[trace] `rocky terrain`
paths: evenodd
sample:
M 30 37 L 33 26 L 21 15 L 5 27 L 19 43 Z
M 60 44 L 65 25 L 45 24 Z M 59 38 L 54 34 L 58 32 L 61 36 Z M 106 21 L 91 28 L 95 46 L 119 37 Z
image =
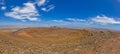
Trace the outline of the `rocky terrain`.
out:
M 78 29 L 62 28 L 25 28 L 21 29 L 17 29 L 13 30 L 15 29 L 9 30 L 11 29 L 4 30 L 6 29 L 0 30 L 0 54 L 120 54 L 120 32 L 116 31 L 107 30 L 99 29 Z

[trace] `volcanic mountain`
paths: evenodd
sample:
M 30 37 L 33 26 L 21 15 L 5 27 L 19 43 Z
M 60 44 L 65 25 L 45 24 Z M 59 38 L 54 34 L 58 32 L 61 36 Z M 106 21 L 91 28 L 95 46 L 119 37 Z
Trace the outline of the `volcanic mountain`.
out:
M 102 29 L 77 29 L 65 28 L 49 27 L 51 28 L 42 27 L 40 28 L 27 28 L 6 30 L 5 29 L 1 30 L 0 31 L 0 54 L 120 54 L 120 33 L 119 31 L 115 31 Z

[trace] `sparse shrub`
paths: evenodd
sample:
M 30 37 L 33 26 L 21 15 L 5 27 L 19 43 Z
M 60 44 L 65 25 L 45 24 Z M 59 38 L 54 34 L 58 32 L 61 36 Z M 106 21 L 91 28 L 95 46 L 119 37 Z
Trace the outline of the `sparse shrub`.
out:
M 2 49 L 0 49 L 0 54 L 3 54 L 4 52 L 4 50 Z

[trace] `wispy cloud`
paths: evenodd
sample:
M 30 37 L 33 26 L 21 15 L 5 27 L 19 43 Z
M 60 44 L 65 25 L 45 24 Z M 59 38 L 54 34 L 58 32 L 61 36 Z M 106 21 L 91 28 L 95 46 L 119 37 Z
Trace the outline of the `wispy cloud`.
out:
M 87 21 L 85 19 L 81 19 L 75 18 L 67 18 L 67 20 L 76 22 L 80 22 Z
M 97 23 L 99 23 L 103 25 L 106 24 L 120 24 L 120 21 L 118 21 L 113 18 L 112 18 L 105 16 L 97 16 L 93 18 L 90 19 L 93 21 Z
M 65 18 L 67 19 L 56 20 L 52 20 L 52 22 L 54 22 L 58 24 L 59 26 L 59 24 L 64 25 L 77 25 L 75 26 L 79 25 L 80 27 L 81 24 L 85 24 L 86 22 L 87 21 L 83 19 L 73 18 Z
M 38 12 L 35 7 L 34 3 L 27 2 L 29 3 L 24 3 L 24 7 L 19 7 L 19 6 L 12 8 L 12 11 L 10 12 L 5 13 L 5 15 L 16 19 L 22 20 L 26 20 L 26 19 L 31 21 L 35 21 L 39 19 L 35 17 L 40 15 L 38 13 Z
M 53 5 L 47 5 L 47 1 L 49 0 L 37 0 L 36 2 L 38 6 L 40 6 L 42 11 L 47 12 L 48 12 L 54 9 L 56 7 L 52 4 Z M 45 5 L 46 5 L 46 6 L 45 7 Z M 42 7 L 41 8 L 41 6 L 42 6 Z
M 64 22 L 64 20 L 51 20 L 54 22 Z
M 56 7 L 54 5 L 50 5 L 47 7 L 41 8 L 42 11 L 48 12 L 54 9 Z
M 37 0 L 36 2 L 38 6 L 41 6 L 45 4 L 46 2 L 46 0 Z
M 76 27 L 90 27 L 99 25 L 99 26 L 103 25 L 101 26 L 107 26 L 105 25 L 109 26 L 108 25 L 120 24 L 120 21 L 118 20 L 115 19 L 117 18 L 113 18 L 105 16 L 95 16 L 97 17 L 93 17 L 86 19 L 73 18 L 69 18 L 57 20 L 52 20 L 52 22 L 58 23 L 56 24 L 60 25 L 58 24 L 66 26 L 65 25 L 67 26 Z M 54 24 L 55 23 L 53 23 L 53 24 Z
M 72 23 L 64 20 L 52 20 L 48 22 L 52 24 L 50 25 L 59 26 L 62 27 L 60 26 L 65 26 L 70 24 Z
M 2 10 L 6 10 L 6 6 L 2 6 L 1 9 Z

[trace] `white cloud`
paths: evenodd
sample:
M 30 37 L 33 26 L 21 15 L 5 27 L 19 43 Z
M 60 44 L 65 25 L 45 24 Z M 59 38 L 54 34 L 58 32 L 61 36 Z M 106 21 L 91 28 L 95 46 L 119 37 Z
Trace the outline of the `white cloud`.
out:
M 105 24 L 120 24 L 120 21 L 118 21 L 113 18 L 112 18 L 105 16 L 97 16 L 97 17 L 90 19 L 93 21 L 104 25 Z
M 46 2 L 46 0 L 37 0 L 37 5 L 40 6 L 44 5 Z
M 48 12 L 54 9 L 56 7 L 53 5 L 49 5 L 48 7 L 42 8 L 40 9 L 43 11 Z
M 6 10 L 6 6 L 2 6 L 1 9 L 2 10 Z
M 10 12 L 6 12 L 5 15 L 6 16 L 16 19 L 18 19 L 24 22 L 27 20 L 33 21 L 37 21 L 39 19 L 36 17 L 40 16 L 39 11 L 38 12 L 35 6 L 36 5 L 38 5 L 41 9 L 43 11 L 48 12 L 54 9 L 56 7 L 54 5 L 50 5 L 46 4 L 50 1 L 46 0 L 36 0 L 36 1 L 32 3 L 33 2 L 29 2 L 22 4 L 25 6 L 22 7 L 18 6 L 14 7 L 10 7 L 12 8 Z M 7 8 L 3 7 L 0 9 L 4 10 Z
M 54 22 L 65 22 L 62 20 L 51 20 Z
M 57 24 L 70 25 L 78 25 L 81 26 L 79 25 L 88 26 L 92 26 L 98 24 L 98 23 L 102 25 L 111 24 L 120 24 L 120 20 L 116 20 L 115 18 L 111 18 L 106 16 L 97 16 L 93 18 L 91 18 L 86 20 L 86 19 L 72 18 L 67 18 L 64 20 L 60 19 L 62 20 L 52 20 L 52 22 L 56 22 Z
M 86 22 L 86 20 L 82 19 L 69 18 L 64 19 L 66 20 L 53 20 L 51 21 L 56 22 L 60 24 L 67 25 L 73 25 L 78 24 L 82 24 L 82 22 Z
M 26 22 L 26 20 L 21 20 L 22 22 Z
M 53 21 L 49 21 L 54 25 L 60 26 L 67 25 L 71 24 L 72 23 L 64 20 L 51 20 Z
M 71 18 L 67 18 L 67 20 L 75 22 L 82 22 L 87 20 L 81 19 Z
M 31 21 L 35 21 L 39 19 L 35 17 L 39 16 L 39 14 L 35 7 L 35 4 L 33 3 L 27 2 L 29 3 L 24 3 L 24 7 L 19 7 L 19 6 L 12 8 L 12 11 L 10 12 L 5 13 L 5 15 L 16 19 L 22 20 L 26 20 L 26 19 Z
M 47 5 L 47 0 L 37 0 L 35 4 L 38 4 L 36 5 L 40 6 L 42 11 L 48 12 L 54 9 L 56 7 L 53 5 Z M 42 6 L 43 7 L 41 7 L 41 6 Z

